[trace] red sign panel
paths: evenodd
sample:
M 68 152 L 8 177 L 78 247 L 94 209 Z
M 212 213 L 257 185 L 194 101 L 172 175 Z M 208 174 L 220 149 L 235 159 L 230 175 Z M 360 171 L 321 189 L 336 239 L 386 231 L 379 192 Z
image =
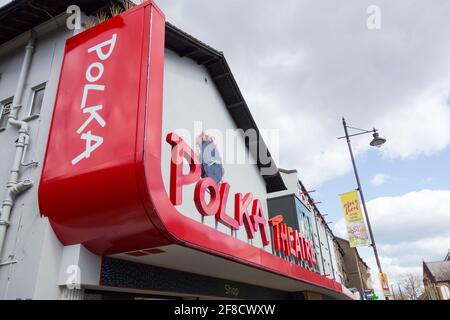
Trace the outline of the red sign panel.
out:
M 259 200 L 252 197 L 251 193 L 235 195 L 234 216 L 230 216 L 225 204 L 231 188 L 226 182 L 217 187 L 211 179 L 200 179 L 198 167 L 193 163 L 189 174 L 184 175 L 177 163 L 172 163 L 171 187 L 168 193 L 165 187 L 161 170 L 161 152 L 163 139 L 167 139 L 179 157 L 194 158 L 193 152 L 173 135 L 162 137 L 165 16 L 152 2 L 147 2 L 67 40 L 65 53 L 39 191 L 39 202 L 41 213 L 47 216 L 57 236 L 64 245 L 82 244 L 94 253 L 101 255 L 135 251 L 171 244 L 187 246 L 242 263 L 341 292 L 343 287 L 334 281 L 290 263 L 265 251 L 198 222 L 178 212 L 177 206 L 182 200 L 180 191 L 184 184 L 197 183 L 194 200 L 200 214 L 215 215 L 218 221 L 235 229 L 243 225 L 249 237 L 254 237 L 257 231 L 264 244 L 268 244 L 269 222 L 264 220 Z M 278 250 L 310 261 L 311 250 L 306 241 L 298 233 L 279 221 L 271 221 L 271 226 L 278 242 Z M 203 196 L 208 188 L 213 200 L 206 203 Z

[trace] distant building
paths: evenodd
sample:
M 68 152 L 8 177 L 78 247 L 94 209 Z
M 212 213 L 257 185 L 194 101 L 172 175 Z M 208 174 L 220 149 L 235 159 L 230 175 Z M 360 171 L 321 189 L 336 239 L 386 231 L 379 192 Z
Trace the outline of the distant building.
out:
M 365 290 L 373 290 L 373 284 L 371 278 L 370 268 L 368 266 L 360 256 L 356 248 L 350 247 L 349 241 L 341 238 L 337 238 L 338 243 L 344 252 L 344 268 L 346 272 L 347 279 L 347 287 L 351 288 L 355 288 L 363 297 Z
M 335 263 L 336 263 L 335 272 L 339 277 L 340 282 L 347 287 L 349 287 L 349 280 L 347 274 L 347 272 L 345 268 L 344 257 L 345 254 L 343 249 L 339 243 L 337 237 L 333 237 L 334 242 L 335 256 L 336 256 Z
M 426 299 L 431 300 L 450 300 L 450 249 L 443 261 L 429 262 L 423 262 L 423 280 L 425 291 Z

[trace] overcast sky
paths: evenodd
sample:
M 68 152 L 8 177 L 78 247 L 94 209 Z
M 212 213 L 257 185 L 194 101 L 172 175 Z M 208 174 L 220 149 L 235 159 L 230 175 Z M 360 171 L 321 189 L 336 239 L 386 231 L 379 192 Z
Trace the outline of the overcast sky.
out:
M 314 196 L 323 203 L 320 208 L 328 214 L 338 235 L 346 236 L 338 194 L 355 189 L 355 184 L 348 152 L 345 141 L 335 139 L 343 134 L 341 119 L 344 115 L 350 125 L 371 129 L 376 126 L 389 142 L 380 150 L 371 150 L 368 144 L 370 136 L 353 139 L 373 227 L 383 266 L 393 281 L 405 272 L 422 273 L 422 260 L 442 260 L 450 246 L 450 106 L 450 0 L 403 0 L 389 1 L 341 0 L 325 1 L 313 0 L 255 1 L 159 0 L 158 4 L 172 23 L 224 53 L 260 129 L 280 129 L 281 143 L 279 166 L 298 169 L 304 184 L 319 191 Z M 377 5 L 381 10 L 381 30 L 367 29 L 367 7 Z M 378 287 L 377 270 L 371 249 L 362 249 L 361 254 L 372 267 L 374 284 Z

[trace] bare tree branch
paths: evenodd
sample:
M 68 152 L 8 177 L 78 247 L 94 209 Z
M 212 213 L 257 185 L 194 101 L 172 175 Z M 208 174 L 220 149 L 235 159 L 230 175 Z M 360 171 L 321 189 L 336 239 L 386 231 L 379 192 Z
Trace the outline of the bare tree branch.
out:
M 400 276 L 400 280 L 398 282 L 401 288 L 402 294 L 404 299 L 407 300 L 417 300 L 419 297 L 423 292 L 423 285 L 421 277 L 417 275 L 410 273 L 406 273 Z

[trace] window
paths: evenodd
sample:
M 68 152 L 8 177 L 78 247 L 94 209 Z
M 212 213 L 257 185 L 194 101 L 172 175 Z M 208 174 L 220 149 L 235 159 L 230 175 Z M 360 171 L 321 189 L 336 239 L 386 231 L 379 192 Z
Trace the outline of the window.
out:
M 40 86 L 33 89 L 33 95 L 31 103 L 30 113 L 29 116 L 37 116 L 40 114 L 45 90 L 45 84 Z
M 450 300 L 450 290 L 446 285 L 442 285 L 440 288 L 443 301 L 444 300 Z
M 7 125 L 8 120 L 8 116 L 11 110 L 12 100 L 13 99 L 9 99 L 1 103 L 1 107 L 0 122 L 0 130 L 5 129 Z

